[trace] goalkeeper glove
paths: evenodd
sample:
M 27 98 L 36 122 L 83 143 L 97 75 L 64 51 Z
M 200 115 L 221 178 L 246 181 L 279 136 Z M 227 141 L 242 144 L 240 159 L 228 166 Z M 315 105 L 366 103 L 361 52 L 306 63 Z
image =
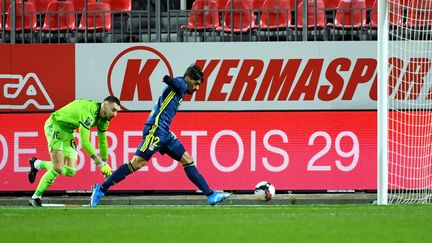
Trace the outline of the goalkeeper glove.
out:
M 110 166 L 108 165 L 110 164 L 104 163 L 103 162 L 102 166 L 99 166 L 100 169 L 105 179 L 109 177 L 112 173 L 112 170 Z
M 98 166 L 104 177 L 104 178 L 108 178 L 112 173 L 112 170 L 110 166 L 105 162 L 107 161 L 102 160 L 99 156 L 95 155 L 91 156 L 91 157 L 94 161 L 97 166 Z

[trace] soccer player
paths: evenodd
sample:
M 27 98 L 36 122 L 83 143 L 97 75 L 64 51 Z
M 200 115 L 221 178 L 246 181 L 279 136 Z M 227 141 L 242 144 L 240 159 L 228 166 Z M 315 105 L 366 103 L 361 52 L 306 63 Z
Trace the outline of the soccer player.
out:
M 42 203 L 41 199 L 42 195 L 59 175 L 70 176 L 74 176 L 76 172 L 77 156 L 77 149 L 73 133 L 78 127 L 80 136 L 80 140 L 85 151 L 94 161 L 106 179 L 111 173 L 111 168 L 106 162 L 108 155 L 108 146 L 105 132 L 107 131 L 109 125 L 109 121 L 116 116 L 121 109 L 119 99 L 113 96 L 109 96 L 104 99 L 103 103 L 99 103 L 94 101 L 83 99 L 78 99 L 70 103 L 58 110 L 52 113 L 45 123 L 44 128 L 50 154 L 51 161 L 43 161 L 34 157 L 29 160 L 31 169 L 28 175 L 28 179 L 30 183 L 34 183 L 38 171 L 42 169 L 47 171 L 42 177 L 32 197 L 29 201 L 30 205 L 34 207 L 41 207 Z M 100 153 L 100 158 L 97 154 L 89 139 L 91 127 L 97 127 Z
M 162 81 L 167 85 L 156 103 L 147 120 L 143 129 L 143 138 L 141 143 L 137 149 L 134 156 L 131 161 L 120 166 L 111 176 L 107 178 L 103 184 L 97 184 L 93 186 L 93 191 L 90 204 L 93 208 L 97 206 L 107 190 L 113 185 L 122 181 L 125 177 L 141 168 L 147 163 L 154 153 L 168 154 L 169 156 L 182 164 L 185 172 L 189 179 L 193 183 L 207 196 L 209 204 L 213 206 L 222 201 L 229 198 L 230 194 L 218 192 L 211 190 L 202 175 L 198 172 L 191 155 L 187 152 L 182 144 L 173 134 L 170 130 L 170 125 L 185 94 L 191 95 L 198 90 L 200 85 L 204 80 L 203 73 L 197 64 L 192 64 L 185 72 L 183 77 L 178 77 L 172 78 L 166 75 Z

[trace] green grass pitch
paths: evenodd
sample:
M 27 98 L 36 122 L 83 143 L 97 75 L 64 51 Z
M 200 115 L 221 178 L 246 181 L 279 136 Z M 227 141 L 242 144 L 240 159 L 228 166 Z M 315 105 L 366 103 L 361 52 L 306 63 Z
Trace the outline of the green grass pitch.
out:
M 310 205 L 288 206 L 222 206 L 217 207 L 203 206 L 102 206 L 95 209 L 84 207 L 53 207 L 36 209 L 28 207 L 0 207 L 0 242 L 124 242 L 284 242 L 432 242 L 432 205 L 379 206 L 375 205 Z

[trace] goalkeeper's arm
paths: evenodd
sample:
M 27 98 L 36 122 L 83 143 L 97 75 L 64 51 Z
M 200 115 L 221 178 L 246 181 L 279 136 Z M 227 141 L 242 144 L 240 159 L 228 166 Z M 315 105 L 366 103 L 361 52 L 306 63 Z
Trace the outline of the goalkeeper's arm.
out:
M 112 174 L 110 166 L 96 154 L 96 152 L 89 139 L 90 137 L 90 130 L 84 126 L 80 126 L 79 130 L 80 138 L 82 145 L 82 146 L 87 154 L 92 158 L 94 162 L 100 169 L 105 178 Z M 107 155 L 107 149 L 105 149 L 105 159 L 106 161 Z M 106 139 L 105 137 L 105 141 L 106 143 Z

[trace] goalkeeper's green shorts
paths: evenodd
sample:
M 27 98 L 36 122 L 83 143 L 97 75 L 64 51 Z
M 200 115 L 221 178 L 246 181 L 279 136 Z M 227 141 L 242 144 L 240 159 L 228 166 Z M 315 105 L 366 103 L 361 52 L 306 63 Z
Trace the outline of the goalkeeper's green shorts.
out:
M 48 143 L 48 147 L 50 154 L 54 150 L 63 151 L 64 157 L 73 159 L 77 160 L 77 152 L 76 145 L 73 133 L 67 132 L 63 130 L 52 122 L 51 117 L 45 122 L 45 128 L 44 126 L 45 134 Z

